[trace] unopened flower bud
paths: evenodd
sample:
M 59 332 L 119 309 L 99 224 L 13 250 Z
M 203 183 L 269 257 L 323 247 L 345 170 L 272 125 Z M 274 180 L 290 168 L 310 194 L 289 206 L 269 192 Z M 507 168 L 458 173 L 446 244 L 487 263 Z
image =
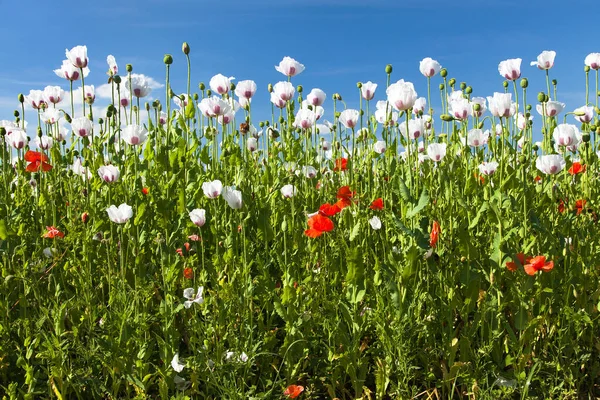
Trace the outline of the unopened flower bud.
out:
M 532 110 L 532 106 L 531 104 L 527 104 L 526 109 L 527 111 L 531 111 Z
M 533 144 L 532 149 L 532 150 L 537 152 L 539 150 L 539 146 L 537 144 Z
M 456 79 L 455 78 L 451 78 L 449 81 L 449 85 L 452 87 L 454 87 L 455 83 L 456 83 Z
M 439 84 L 439 89 L 440 91 L 444 90 L 444 86 L 445 88 L 444 84 Z
M 113 78 L 112 77 L 114 83 L 118 85 L 121 83 L 121 77 L 118 75 L 114 75 Z
M 557 85 L 557 80 L 555 79 L 552 80 L 552 85 L 555 86 Z
M 89 214 L 87 212 L 83 212 L 85 213 L 82 213 L 81 218 L 82 221 L 85 225 L 88 222 L 89 218 Z
M 523 88 L 527 88 L 528 86 L 528 82 L 527 78 L 522 78 L 520 81 L 520 87 Z
M 584 71 L 585 73 L 589 73 L 590 70 L 590 66 L 586 65 L 585 67 L 584 65 Z
M 199 85 L 198 84 L 200 90 L 203 91 L 204 91 L 206 87 L 204 82 L 200 82 Z
M 545 93 L 541 92 L 539 92 L 537 96 L 537 98 L 538 102 L 543 103 L 545 100 Z
M 467 86 L 465 89 L 465 93 L 467 94 L 471 94 L 473 90 L 471 86 Z
M 362 82 L 358 82 L 357 84 L 357 88 L 360 89 L 362 88 Z
M 443 114 L 439 116 L 441 117 L 440 118 L 444 121 L 449 122 L 454 120 L 454 119 L 451 115 L 447 114 Z
M 283 124 L 285 121 L 284 117 L 282 116 L 280 116 L 279 121 L 280 124 Z
M 595 111 L 597 115 L 598 113 L 600 116 L 600 108 L 599 107 L 595 107 Z
M 385 68 L 386 75 L 387 73 L 388 75 L 392 73 L 393 69 L 393 68 L 391 64 L 387 64 Z
M 335 119 L 336 118 L 340 118 L 338 117 L 342 114 L 338 111 L 337 110 L 334 114 Z
M 508 85 L 508 81 L 504 81 L 503 83 L 503 87 L 506 88 L 507 88 L 509 84 Z
M 188 55 L 190 52 L 190 47 L 188 43 L 186 42 L 185 41 L 182 45 L 182 52 L 186 55 Z
M 298 85 L 297 87 L 297 91 L 298 93 L 302 93 L 303 92 L 303 88 L 302 85 Z
M 230 85 L 230 89 L 231 91 L 235 91 L 236 86 L 235 83 L 231 82 Z
M 131 73 L 133 69 L 132 65 L 130 64 L 126 64 L 126 71 L 129 73 Z
M 590 133 L 588 132 L 584 132 L 582 135 L 582 141 L 586 143 L 590 141 Z
M 268 89 L 269 93 L 272 93 L 273 91 L 273 86 L 270 82 L 268 85 Z
M 484 126 L 484 122 L 482 121 L 480 121 L 478 125 L 478 129 L 482 129 Z
M 465 82 L 461 82 L 459 86 L 461 90 L 465 90 L 467 86 Z
M 20 114 L 18 110 L 15 110 L 13 114 L 15 117 L 19 117 Z
M 71 123 L 72 121 L 71 116 L 69 114 L 65 113 L 64 112 L 64 117 L 67 123 Z
M 42 129 L 43 128 L 39 127 L 37 129 L 37 135 L 38 137 L 42 137 L 43 134 Z
M 171 65 L 173 63 L 173 59 L 171 55 L 166 53 L 163 59 L 163 60 L 166 65 Z
M 440 71 L 440 76 L 443 78 L 447 77 L 447 70 L 446 68 L 442 68 Z
M 473 106 L 474 111 L 480 111 L 481 109 L 481 105 L 479 103 L 475 103 Z
M 21 103 L 25 102 L 24 101 L 24 96 L 22 93 L 18 95 L 18 101 Z
M 206 92 L 208 97 L 210 97 L 212 94 L 212 90 L 210 89 L 209 88 Z
M 590 129 L 592 132 L 596 130 L 597 126 L 596 128 L 596 125 L 592 125 L 594 124 L 590 125 Z
M 98 124 L 101 125 L 103 125 L 104 121 L 102 118 L 99 118 L 98 120 Z M 108 112 L 107 115 L 108 117 Z
M 199 97 L 198 93 L 194 93 L 193 95 L 193 99 L 194 101 L 198 101 Z
M 259 122 L 259 127 L 262 128 L 264 127 L 264 122 L 262 121 Z

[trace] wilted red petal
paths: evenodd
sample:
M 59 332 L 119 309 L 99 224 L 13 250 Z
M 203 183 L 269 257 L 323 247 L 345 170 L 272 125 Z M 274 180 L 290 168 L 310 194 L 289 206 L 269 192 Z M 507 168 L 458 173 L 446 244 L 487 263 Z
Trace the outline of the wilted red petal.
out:
M 377 198 L 379 199 L 374 200 L 371 205 L 370 208 L 374 210 L 383 210 L 384 208 L 384 206 L 382 198 Z

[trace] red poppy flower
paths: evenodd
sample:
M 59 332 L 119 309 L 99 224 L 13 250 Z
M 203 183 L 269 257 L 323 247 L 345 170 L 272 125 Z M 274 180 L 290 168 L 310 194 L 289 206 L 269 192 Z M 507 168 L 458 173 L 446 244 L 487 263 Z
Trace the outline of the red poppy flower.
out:
M 323 233 L 333 231 L 334 227 L 333 221 L 326 217 L 320 214 L 316 214 L 309 219 L 308 222 L 309 229 L 305 231 L 305 235 L 309 237 L 314 238 L 321 236 Z
M 351 199 L 355 194 L 357 192 L 352 192 L 349 187 L 350 186 L 342 186 L 338 191 L 336 197 L 340 200 L 336 203 L 340 209 L 344 209 L 346 207 L 350 206 L 352 203 Z
M 585 163 L 583 166 L 580 162 L 574 162 L 568 171 L 571 175 L 575 175 L 580 173 L 584 173 L 586 171 L 586 167 Z
M 143 187 L 145 188 L 142 188 L 141 192 L 143 193 L 141 194 L 148 195 L 149 191 L 149 188 L 148 187 Z
M 439 223 L 437 221 L 433 221 L 432 229 L 430 235 L 430 245 L 431 247 L 435 247 L 438 241 L 441 231 Z
M 526 256 L 522 253 L 518 253 L 516 256 L 522 266 L 526 265 L 531 259 L 531 257 Z M 518 265 L 513 261 L 511 261 L 506 263 L 506 266 L 509 271 L 514 272 L 518 269 Z
M 52 166 L 47 162 L 48 160 L 47 156 L 42 153 L 30 150 L 25 153 L 24 158 L 28 163 L 26 167 L 26 172 L 37 172 L 41 169 L 42 171 L 46 172 L 52 169 Z
M 546 262 L 546 256 L 537 256 L 528 260 L 524 266 L 525 272 L 529 275 L 533 276 L 538 271 L 548 272 L 552 270 L 554 266 L 553 261 Z
M 585 206 L 587 202 L 585 199 L 579 199 L 581 200 L 577 200 L 575 205 L 576 207 L 576 211 L 577 215 L 581 214 L 584 210 Z
M 193 234 L 189 236 L 188 235 L 188 239 L 190 239 L 192 241 L 201 241 L 201 239 L 198 235 L 194 234 Z
M 179 255 L 183 257 L 185 255 L 189 252 L 190 248 L 190 244 L 187 242 L 185 242 L 183 248 L 180 248 L 176 249 L 176 251 Z M 184 251 L 185 248 L 185 253 Z
M 54 239 L 55 237 L 64 238 L 65 235 L 56 228 L 53 226 L 48 226 L 46 227 L 47 231 L 43 236 L 43 238 L 47 238 Z
M 304 387 L 300 385 L 289 385 L 284 392 L 284 396 L 286 396 L 290 398 L 295 398 L 299 397 L 304 390 Z
M 341 211 L 340 207 L 336 204 L 330 205 L 332 204 L 326 203 L 321 206 L 319 210 L 319 214 L 324 215 L 322 216 L 330 217 L 335 215 Z
M 184 278 L 189 280 L 193 279 L 193 269 L 188 267 L 189 268 L 185 268 L 183 272 Z
M 535 182 L 538 183 L 543 179 L 539 176 L 536 176 L 534 179 Z
M 563 213 L 565 210 L 565 204 L 563 200 L 560 200 L 558 207 L 558 209 L 559 213 Z
M 335 160 L 335 164 L 334 171 L 343 171 L 347 170 L 347 164 L 348 160 L 345 158 L 340 158 Z
M 370 209 L 375 210 L 383 210 L 384 208 L 384 206 L 382 198 L 379 198 L 375 200 L 371 203 Z

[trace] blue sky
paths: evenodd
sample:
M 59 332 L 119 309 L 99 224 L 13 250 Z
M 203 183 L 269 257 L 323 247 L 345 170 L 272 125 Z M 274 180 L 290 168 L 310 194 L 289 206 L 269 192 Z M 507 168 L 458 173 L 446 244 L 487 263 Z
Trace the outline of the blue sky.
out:
M 47 85 L 61 85 L 66 91 L 69 85 L 52 72 L 61 66 L 66 48 L 87 44 L 91 73 L 85 83 L 98 86 L 106 82 L 106 55 L 114 55 L 123 74 L 126 62 L 133 64 L 134 70 L 164 83 L 165 69 L 162 60 L 166 52 L 174 56 L 172 87 L 176 93 L 185 92 L 186 64 L 181 49 L 182 41 L 188 41 L 191 47 L 193 92 L 200 80 L 206 83 L 217 73 L 257 81 L 259 92 L 253 100 L 253 110 L 259 113 L 258 118 L 265 119 L 271 114 L 267 86 L 285 78 L 273 68 L 287 54 L 306 65 L 306 70 L 292 81 L 303 85 L 307 93 L 314 86 L 327 92 L 326 112 L 332 112 L 331 93 L 340 92 L 349 107 L 359 107 L 356 82 L 370 80 L 380 84 L 375 100 L 385 99 L 385 64 L 393 64 L 392 82 L 402 78 L 414 82 L 420 96 L 426 96 L 426 79 L 418 72 L 419 61 L 425 57 L 432 57 L 440 62 L 458 82 L 465 81 L 473 87 L 475 95 L 484 97 L 502 89 L 502 80 L 497 70 L 498 63 L 506 58 L 523 58 L 522 72 L 530 81 L 530 102 L 534 101 L 536 92 L 545 88 L 545 74 L 528 64 L 543 50 L 555 50 L 558 54 L 550 76 L 559 80 L 558 100 L 566 102 L 568 112 L 583 104 L 585 88 L 583 61 L 587 53 L 600 51 L 593 26 L 586 22 L 586 15 L 597 8 L 594 0 L 579 0 L 567 4 L 562 1 L 452 1 L 330 0 L 136 0 L 117 2 L 28 1 L 0 0 L 3 22 L 0 26 L 0 34 L 4 39 L 0 51 L 0 119 L 11 119 L 18 93 L 27 94 L 30 89 L 42 89 Z M 439 103 L 439 93 L 433 90 L 434 106 Z M 159 88 L 153 94 L 162 98 L 164 90 Z M 436 87 L 440 80 L 438 75 L 433 81 Z

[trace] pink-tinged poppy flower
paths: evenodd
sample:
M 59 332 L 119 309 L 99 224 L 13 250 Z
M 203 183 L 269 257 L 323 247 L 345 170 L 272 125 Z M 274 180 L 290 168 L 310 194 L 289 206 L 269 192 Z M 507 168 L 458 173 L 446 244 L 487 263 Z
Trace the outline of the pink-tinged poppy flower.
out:
M 120 173 L 119 169 L 116 167 L 112 165 L 107 165 L 105 166 L 101 166 L 98 170 L 97 172 L 101 179 L 107 183 L 111 183 L 115 182 L 119 179 Z
M 43 135 L 45 136 L 37 137 L 34 140 L 34 142 L 39 149 L 46 150 L 50 149 L 53 145 L 54 141 L 52 137 Z
M 548 272 L 552 270 L 554 266 L 553 260 L 546 262 L 546 256 L 537 256 L 529 259 L 524 266 L 525 272 L 529 275 L 533 276 L 539 271 Z
M 43 238 L 47 238 L 52 239 L 59 237 L 57 238 L 64 238 L 65 234 L 53 226 L 48 226 L 46 227 L 47 231 L 43 236 Z
M 472 106 L 468 99 L 463 98 L 465 97 L 461 97 L 452 100 L 449 105 L 449 113 L 456 119 L 463 121 L 467 119 L 472 113 Z
M 215 180 L 211 182 L 204 182 L 202 185 L 202 189 L 206 197 L 210 199 L 214 199 L 220 196 L 222 192 L 223 188 L 222 182 L 219 180 Z
M 582 173 L 584 173 L 586 170 L 586 165 L 579 162 L 574 162 L 567 172 L 572 175 L 576 175 Z
M 125 83 L 125 87 L 134 97 L 139 98 L 143 98 L 147 96 L 151 93 L 152 89 L 150 86 L 150 81 L 145 75 L 139 74 L 131 74 L 131 78 L 124 78 Z
M 591 69 L 596 70 L 600 70 L 600 53 L 591 53 L 586 56 L 586 57 L 584 61 L 585 65 L 589 66 Z
M 495 92 L 493 96 L 488 96 L 487 98 L 490 112 L 493 116 L 498 117 L 508 117 L 515 113 L 512 112 L 512 93 L 501 93 Z
M 64 99 L 65 95 L 65 91 L 58 86 L 46 86 L 43 92 L 43 98 L 47 104 L 58 104 Z
M 478 166 L 479 172 L 483 175 L 489 176 L 494 174 L 498 167 L 498 163 L 494 161 L 490 162 L 484 162 Z
M 501 76 L 508 80 L 513 81 L 517 79 L 522 75 L 520 70 L 522 59 L 518 58 L 516 59 L 510 59 L 503 61 L 499 63 L 498 70 Z
M 66 79 L 70 81 L 78 81 L 81 77 L 81 70 L 73 65 L 69 60 L 64 60 L 62 64 L 61 68 L 54 70 L 55 74 L 60 77 Z M 85 67 L 83 70 L 83 74 L 84 78 L 88 76 L 89 72 L 89 68 Z
M 589 123 L 592 121 L 594 114 L 594 107 L 590 106 L 584 106 L 577 108 L 572 112 L 575 114 L 574 117 L 576 120 L 582 123 Z
M 52 169 L 52 166 L 47 162 L 48 158 L 45 154 L 38 152 L 29 150 L 25 153 L 24 158 L 28 163 L 26 167 L 26 172 L 37 172 L 41 170 L 46 172 Z
M 112 55 L 108 55 L 107 58 L 107 63 L 109 67 L 109 71 L 108 72 L 109 76 L 116 75 L 118 72 L 118 65 L 117 65 L 115 57 Z
M 283 394 L 288 397 L 291 398 L 295 398 L 299 397 L 304 390 L 304 387 L 300 385 L 291 385 L 286 388 L 286 389 Z
M 309 219 L 308 222 L 309 229 L 305 230 L 305 235 L 309 237 L 314 238 L 321 236 L 323 233 L 332 231 L 334 228 L 334 223 L 328 218 L 320 214 L 316 214 Z
M 410 82 L 405 82 L 403 79 L 387 87 L 386 93 L 388 97 L 388 102 L 398 111 L 404 111 L 408 110 L 412 108 L 417 98 L 417 93 L 414 88 L 414 85 Z
M 225 100 L 217 96 L 213 96 L 202 99 L 198 106 L 203 115 L 207 117 L 216 117 L 225 115 L 232 112 L 231 105 Z
M 422 118 L 415 118 L 408 121 L 408 128 L 406 122 L 399 125 L 400 132 L 407 138 L 412 140 L 416 140 L 424 134 L 425 130 L 424 122 Z
M 22 129 L 18 128 L 11 128 L 11 134 L 6 136 L 5 139 L 12 147 L 18 150 L 24 148 L 27 143 L 28 139 L 26 133 Z
M 326 98 L 326 94 L 323 90 L 316 88 L 312 89 L 310 93 L 308 94 L 306 99 L 308 103 L 309 104 L 313 106 L 322 106 Z
M 387 148 L 385 141 L 378 141 L 374 144 L 373 148 L 374 152 L 375 152 L 378 154 L 382 154 L 386 152 Z
M 368 101 L 373 99 L 378 85 L 369 81 L 367 82 L 362 84 L 361 89 L 361 95 L 364 99 Z
M 241 191 L 234 189 L 234 187 L 224 187 L 222 193 L 223 197 L 231 208 L 238 210 L 242 208 L 243 204 L 242 194 Z
M 543 70 L 547 70 L 553 67 L 556 54 L 556 52 L 554 51 L 543 51 L 543 52 L 539 54 L 536 61 L 533 61 L 529 64 L 532 66 L 536 66 L 540 69 Z
M 579 144 L 581 134 L 576 126 L 572 124 L 560 124 L 556 126 L 553 132 L 553 138 L 555 142 L 558 146 L 571 146 Z
M 536 160 L 536 168 L 542 172 L 546 174 L 558 174 L 564 168 L 566 163 L 564 159 L 561 155 L 555 154 L 550 155 L 539 156 Z
M 92 105 L 94 103 L 95 99 L 95 89 L 94 85 L 86 85 L 83 89 L 83 95 L 85 99 L 85 101 L 88 105 Z M 79 89 L 80 95 L 82 90 L 80 87 Z M 77 97 L 81 97 L 79 94 Z
M 227 77 L 221 74 L 217 74 L 210 79 L 209 85 L 211 89 L 214 93 L 218 93 L 219 95 L 223 95 L 227 93 L 230 89 L 231 81 L 235 79 L 234 77 Z
M 273 93 L 275 93 L 280 99 L 284 101 L 288 101 L 292 99 L 295 93 L 295 89 L 293 85 L 289 82 L 282 82 L 284 81 L 276 83 L 273 87 Z
M 66 57 L 73 66 L 80 69 L 88 67 L 87 46 L 76 46 L 70 50 L 66 49 Z
M 121 137 L 123 141 L 130 145 L 135 146 L 140 145 L 146 140 L 148 135 L 148 131 L 144 127 L 140 125 L 130 124 L 123 129 L 121 133 Z
M 235 93 L 240 99 L 251 99 L 257 91 L 257 87 L 256 83 L 252 80 L 245 80 L 238 82 L 236 86 Z
M 442 161 L 443 159 L 446 155 L 447 147 L 446 143 L 432 143 L 427 146 L 427 154 L 432 161 L 437 163 L 438 162 Z
M 294 124 L 295 128 L 308 129 L 312 128 L 316 121 L 316 115 L 313 110 L 302 108 L 297 113 L 295 117 Z
M 133 216 L 133 212 L 132 207 L 124 203 L 117 207 L 114 205 L 112 205 L 106 210 L 110 220 L 115 223 L 123 224 L 127 222 Z
M 275 69 L 279 72 L 285 75 L 285 76 L 292 77 L 299 74 L 305 70 L 305 66 L 294 59 L 287 56 L 283 58 L 283 59 Z
M 87 117 L 80 117 L 76 118 L 72 118 L 71 125 L 72 132 L 76 135 L 80 137 L 85 137 L 89 136 L 93 128 L 92 123 Z
M 420 71 L 424 76 L 429 78 L 432 77 L 441 71 L 442 67 L 439 62 L 428 57 L 420 61 L 419 69 Z
M 273 92 L 271 93 L 270 94 L 270 100 L 276 107 L 281 109 L 285 107 L 287 103 L 287 101 L 282 99 L 278 93 Z
M 290 184 L 286 184 L 288 185 L 285 185 L 280 189 L 281 193 L 284 198 L 291 198 L 295 196 L 297 192 L 296 188 L 292 185 Z
M 549 101 L 545 103 L 545 106 L 538 104 L 536 106 L 536 110 L 540 115 L 545 116 L 552 117 L 556 116 L 564 110 L 565 104 L 560 102 L 554 101 Z
M 472 129 L 468 131 L 467 140 L 467 144 L 472 147 L 477 147 L 487 145 L 489 137 L 489 132 L 485 130 L 485 132 L 480 129 Z
M 33 108 L 37 110 L 43 108 L 47 105 L 46 100 L 45 102 L 44 92 L 40 90 L 30 90 L 30 91 L 29 95 L 25 96 L 25 103 L 29 105 Z
M 205 225 L 206 221 L 206 213 L 204 209 L 193 209 L 189 214 L 189 216 L 191 220 L 196 226 L 201 227 Z
M 339 120 L 346 128 L 351 129 L 355 127 L 357 125 L 360 114 L 358 110 L 352 109 L 346 109 L 340 113 Z

